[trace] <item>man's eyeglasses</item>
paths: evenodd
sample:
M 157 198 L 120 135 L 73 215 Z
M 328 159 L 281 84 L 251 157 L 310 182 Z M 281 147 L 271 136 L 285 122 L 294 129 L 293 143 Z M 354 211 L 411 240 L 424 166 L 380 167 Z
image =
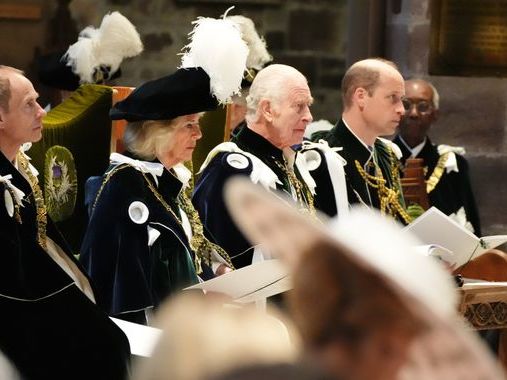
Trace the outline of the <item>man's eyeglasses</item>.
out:
M 402 101 L 405 111 L 410 111 L 415 104 L 416 110 L 417 112 L 421 114 L 427 113 L 433 109 L 433 105 L 429 102 L 424 100 L 417 101 L 413 101 L 409 99 L 403 99 Z

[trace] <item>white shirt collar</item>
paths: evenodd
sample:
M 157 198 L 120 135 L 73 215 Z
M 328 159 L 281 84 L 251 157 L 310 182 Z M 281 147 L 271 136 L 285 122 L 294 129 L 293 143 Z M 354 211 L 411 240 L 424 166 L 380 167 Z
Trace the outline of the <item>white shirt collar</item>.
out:
M 421 152 L 425 144 L 426 144 L 427 138 L 425 137 L 423 141 L 419 144 L 412 148 L 408 145 L 402 137 L 403 136 L 399 135 L 400 140 L 411 153 L 411 157 L 414 158 Z

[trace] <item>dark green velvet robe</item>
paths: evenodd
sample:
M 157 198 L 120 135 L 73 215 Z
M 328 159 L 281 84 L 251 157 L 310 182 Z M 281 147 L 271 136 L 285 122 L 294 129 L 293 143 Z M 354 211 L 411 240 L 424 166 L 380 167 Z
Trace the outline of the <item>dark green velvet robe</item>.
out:
M 318 141 L 320 138 L 326 140 L 331 147 L 341 147 L 344 149 L 338 153 L 348 162 L 344 168 L 346 177 L 348 199 L 350 204 L 361 203 L 374 208 L 380 209 L 380 197 L 377 188 L 369 185 L 365 180 L 356 167 L 355 162 L 357 160 L 363 169 L 368 170 L 368 163 L 372 161 L 372 152 L 366 147 L 360 141 L 346 126 L 341 119 L 334 128 L 328 131 L 314 133 L 311 140 Z M 399 171 L 399 162 L 389 146 L 377 138 L 373 147 L 373 154 L 377 164 L 381 171 L 387 187 L 398 192 L 398 201 L 403 210 L 405 206 L 398 176 Z M 405 222 L 400 214 L 396 213 L 394 216 L 398 221 Z
M 201 219 L 209 234 L 211 239 L 221 246 L 230 256 L 236 269 L 249 265 L 252 261 L 253 251 L 252 244 L 248 241 L 235 225 L 225 205 L 223 194 L 224 186 L 227 180 L 237 175 L 248 176 L 252 173 L 253 167 L 252 160 L 243 154 L 246 165 L 242 167 L 233 167 L 228 162 L 228 156 L 239 153 L 220 152 L 214 157 L 202 172 L 197 180 L 192 200 L 201 217 Z M 261 136 L 244 126 L 237 133 L 232 140 L 240 149 L 257 157 L 275 173 L 280 182 L 276 184 L 277 190 L 285 193 L 288 198 L 292 198 L 291 187 L 287 174 L 278 165 L 284 165 L 283 152 Z M 309 190 L 305 182 L 294 165 L 295 174 L 304 188 L 304 193 L 308 194 Z
M 90 219 L 81 250 L 80 260 L 97 286 L 97 302 L 108 314 L 124 319 L 140 323 L 146 323 L 145 310 L 157 307 L 163 300 L 174 292 L 198 282 L 193 263 L 194 255 L 190 247 L 189 242 L 181 223 L 179 211 L 176 201 L 183 185 L 172 173 L 165 169 L 156 184 L 153 176 L 149 173 L 145 175 L 132 166 L 121 164 L 105 184 L 99 195 Z M 148 212 L 147 219 L 139 223 L 134 222 L 129 215 L 129 208 L 133 202 L 140 202 L 145 205 Z M 168 211 L 149 187 L 147 181 L 153 184 L 172 211 Z M 160 234 L 150 247 L 148 230 L 156 230 Z M 114 166 L 108 170 L 115 170 Z
M 25 379 L 124 379 L 127 374 L 130 351 L 126 336 L 77 286 L 74 281 L 49 255 L 38 243 L 36 208 L 32 189 L 29 183 L 0 151 L 0 176 L 12 175 L 11 183 L 26 194 L 19 210 L 19 219 L 10 213 L 10 199 L 12 194 L 6 183 L 0 182 L 0 307 L 2 318 L 0 325 L 0 350 L 12 361 Z M 68 246 L 48 217 L 46 234 L 81 268 L 72 255 Z

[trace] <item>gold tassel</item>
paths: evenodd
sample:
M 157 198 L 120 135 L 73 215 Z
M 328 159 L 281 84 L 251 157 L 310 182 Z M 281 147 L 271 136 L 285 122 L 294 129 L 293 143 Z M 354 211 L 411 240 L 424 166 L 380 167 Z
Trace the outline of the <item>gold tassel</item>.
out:
M 440 156 L 440 157 L 431 175 L 426 182 L 426 190 L 428 194 L 433 191 L 436 186 L 439 182 L 444 172 L 445 164 L 447 161 L 449 154 L 449 152 Z
M 399 201 L 399 190 L 392 189 L 386 186 L 386 181 L 382 176 L 381 170 L 376 165 L 376 170 L 379 174 L 379 176 L 373 176 L 366 172 L 361 166 L 358 160 L 355 160 L 355 165 L 357 170 L 368 186 L 376 189 L 379 197 L 381 213 L 385 215 L 388 214 L 395 218 L 397 213 L 407 225 L 412 221 L 412 219 L 401 205 Z

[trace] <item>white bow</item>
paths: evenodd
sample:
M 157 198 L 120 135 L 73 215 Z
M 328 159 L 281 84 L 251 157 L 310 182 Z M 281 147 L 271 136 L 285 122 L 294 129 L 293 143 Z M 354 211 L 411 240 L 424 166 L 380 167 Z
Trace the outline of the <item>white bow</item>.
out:
M 164 166 L 160 163 L 156 163 L 138 160 L 133 159 L 117 153 L 111 153 L 110 158 L 110 162 L 114 165 L 123 164 L 127 164 L 144 173 L 148 173 L 152 175 L 158 186 L 158 181 L 157 177 L 161 176 L 164 170 Z
M 449 219 L 450 218 L 456 222 L 461 226 L 462 226 L 471 232 L 474 233 L 474 228 L 470 221 L 467 218 L 466 212 L 464 208 L 465 207 L 462 207 L 454 213 L 449 215 Z
M 10 175 L 2 176 L 0 174 L 0 183 L 4 183 L 8 188 L 10 188 L 14 195 L 15 200 L 18 205 L 22 206 L 22 201 L 25 196 L 25 193 L 12 184 L 10 180 L 12 179 L 12 175 L 8 174 Z
M 302 147 L 302 151 L 313 149 L 319 150 L 323 153 L 326 160 L 329 175 L 333 188 L 338 215 L 340 218 L 345 217 L 349 214 L 349 207 L 344 168 L 347 162 L 338 152 L 344 149 L 341 147 L 330 147 L 327 141 L 320 139 L 318 143 L 307 141 L 303 141 Z
M 342 156 L 338 154 L 338 152 L 343 150 L 343 147 L 330 147 L 327 141 L 322 139 L 321 138 L 318 142 L 314 142 L 306 140 L 302 142 L 302 150 L 313 149 L 318 149 L 324 152 L 330 151 L 336 154 L 336 157 L 342 162 L 343 166 L 347 164 L 347 162 Z
M 184 189 L 188 187 L 189 185 L 190 180 L 192 176 L 192 172 L 183 164 L 179 163 L 172 168 L 174 171 L 179 181 L 182 182 L 183 186 Z
M 456 154 L 464 155 L 466 152 L 463 147 L 456 147 L 448 145 L 442 144 L 437 146 L 438 154 L 442 155 L 447 153 L 448 157 L 445 164 L 446 172 L 449 173 L 452 171 L 459 172 L 459 169 L 457 163 Z
M 39 171 L 30 163 L 31 159 L 25 152 L 30 149 L 32 144 L 30 143 L 26 143 L 21 146 L 19 151 L 28 162 L 28 168 L 34 177 L 38 177 L 39 173 Z
M 296 154 L 295 162 L 300 174 L 302 178 L 309 188 L 312 195 L 315 195 L 315 191 L 316 185 L 315 181 L 311 175 L 307 166 L 307 162 L 304 156 L 300 153 Z
M 438 145 L 437 149 L 440 155 L 441 155 L 448 152 L 453 152 L 457 154 L 464 155 L 466 154 L 466 151 L 464 147 L 456 146 L 452 146 L 444 144 L 439 144 L 441 145 Z
M 22 144 L 20 148 L 23 153 L 24 153 L 31 149 L 32 145 L 32 143 L 28 142 L 23 144 Z
M 398 160 L 400 160 L 403 156 L 403 154 L 400 148 L 396 143 L 391 140 L 384 138 L 378 137 L 378 141 L 379 140 L 392 149 L 393 152 Z
M 256 156 L 248 152 L 242 151 L 234 142 L 223 142 L 211 150 L 200 169 L 199 173 L 205 169 L 215 155 L 221 152 L 230 152 L 243 154 L 252 161 L 252 171 L 250 175 L 250 178 L 253 183 L 259 183 L 264 186 L 267 190 L 272 189 L 276 189 L 276 183 L 282 183 L 274 172 Z

